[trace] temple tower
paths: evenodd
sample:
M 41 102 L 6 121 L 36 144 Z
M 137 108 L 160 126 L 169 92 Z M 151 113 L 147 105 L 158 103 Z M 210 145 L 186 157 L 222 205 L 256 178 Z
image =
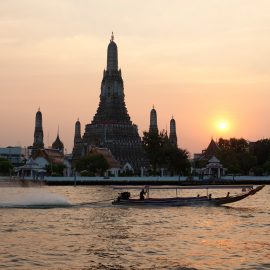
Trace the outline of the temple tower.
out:
M 153 132 L 158 133 L 157 118 L 157 114 L 155 108 L 154 110 L 154 105 L 150 113 L 150 123 L 149 132 Z
M 79 120 L 80 119 L 78 119 L 75 124 L 74 144 L 72 152 L 72 157 L 73 161 L 75 161 L 79 158 L 84 154 L 83 150 L 83 146 L 81 134 L 81 124 Z
M 81 133 L 81 124 L 79 120 L 80 119 L 78 119 L 75 124 L 75 129 L 74 142 L 74 146 L 77 145 L 77 144 L 82 142 Z
M 91 123 L 86 125 L 85 132 L 82 139 L 83 147 L 83 152 L 86 153 L 91 146 L 104 147 L 108 148 L 116 159 L 120 162 L 123 167 L 127 163 L 129 163 L 135 171 L 139 171 L 143 163 L 143 156 L 141 140 L 139 136 L 137 126 L 133 124 L 128 113 L 125 102 L 124 85 L 120 69 L 118 69 L 118 50 L 117 45 L 114 40 L 114 35 L 112 34 L 107 50 L 107 67 L 103 72 L 103 76 L 101 84 L 100 99 L 97 111 Z
M 170 132 L 169 139 L 171 143 L 172 144 L 177 147 L 177 142 L 176 127 L 176 123 L 173 117 L 172 118 L 170 121 Z
M 42 118 L 42 114 L 40 111 L 40 109 L 39 108 L 36 114 L 35 121 L 34 138 L 34 140 L 33 145 L 29 146 L 28 149 L 30 150 L 29 154 L 33 156 L 39 149 L 44 149 L 43 135 Z
M 118 70 L 118 57 L 117 46 L 114 40 L 113 33 L 107 49 L 107 69 L 103 73 L 103 78 L 101 84 L 101 89 L 99 106 L 92 122 L 92 124 L 106 124 L 111 123 L 119 124 L 121 123 L 131 125 L 130 118 L 128 114 L 124 99 L 124 86 L 121 74 L 121 69 Z
M 43 135 L 42 118 L 42 114 L 39 109 L 37 113 L 36 114 L 35 121 L 35 125 L 34 138 L 33 149 L 39 149 L 44 148 Z
M 64 145 L 60 139 L 59 134 L 59 126 L 58 129 L 56 140 L 55 140 L 52 145 L 52 149 L 54 149 L 58 150 L 62 153 L 64 153 Z

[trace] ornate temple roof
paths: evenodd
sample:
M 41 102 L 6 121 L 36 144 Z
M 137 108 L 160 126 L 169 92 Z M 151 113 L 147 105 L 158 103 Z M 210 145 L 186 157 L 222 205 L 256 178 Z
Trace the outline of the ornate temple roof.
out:
M 200 158 L 203 159 L 209 159 L 213 156 L 214 156 L 218 153 L 220 149 L 216 142 L 212 138 L 208 146 L 205 150 L 203 150 Z
M 53 142 L 52 147 L 54 149 L 63 150 L 64 149 L 64 145 L 60 139 L 59 136 L 59 134 L 57 134 L 57 137 L 55 141 Z
M 92 149 L 92 152 L 94 152 L 102 155 L 106 160 L 108 162 L 109 168 L 120 168 L 121 166 L 120 162 L 116 160 L 109 149 L 105 148 L 100 148 L 96 147 Z
M 33 158 L 34 160 L 39 157 L 43 157 L 45 159 L 50 163 L 55 164 L 63 164 L 64 160 L 64 156 L 63 153 L 56 149 L 40 149 L 34 154 Z

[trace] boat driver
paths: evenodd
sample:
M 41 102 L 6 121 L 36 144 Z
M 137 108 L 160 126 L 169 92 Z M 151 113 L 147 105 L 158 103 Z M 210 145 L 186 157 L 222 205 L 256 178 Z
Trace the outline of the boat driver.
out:
M 140 193 L 140 200 L 144 200 L 145 199 L 144 196 L 146 193 L 144 189 L 142 189 Z

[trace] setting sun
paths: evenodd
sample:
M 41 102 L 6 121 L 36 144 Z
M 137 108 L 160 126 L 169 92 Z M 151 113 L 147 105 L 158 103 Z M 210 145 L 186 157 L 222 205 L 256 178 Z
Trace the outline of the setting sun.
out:
M 225 122 L 220 122 L 218 125 L 218 127 L 220 130 L 224 130 L 228 128 L 228 124 Z
M 229 124 L 228 120 L 220 119 L 222 120 L 217 120 L 215 123 L 215 127 L 218 133 L 221 133 L 228 132 L 230 128 L 230 122 Z

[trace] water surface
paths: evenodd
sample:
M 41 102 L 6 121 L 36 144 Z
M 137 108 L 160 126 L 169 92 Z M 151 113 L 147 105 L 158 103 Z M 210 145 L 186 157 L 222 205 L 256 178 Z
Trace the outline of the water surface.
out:
M 44 187 L 30 188 L 0 187 L 0 269 L 187 269 L 270 269 L 270 205 L 269 201 L 270 187 L 265 188 L 257 194 L 227 207 L 148 207 L 144 208 L 114 206 L 107 200 L 116 196 L 117 192 L 108 187 L 96 186 L 79 186 L 75 187 Z M 169 191 L 155 191 L 157 196 L 174 195 Z M 103 203 L 79 205 L 85 202 L 104 201 Z M 215 197 L 227 191 L 216 191 Z

